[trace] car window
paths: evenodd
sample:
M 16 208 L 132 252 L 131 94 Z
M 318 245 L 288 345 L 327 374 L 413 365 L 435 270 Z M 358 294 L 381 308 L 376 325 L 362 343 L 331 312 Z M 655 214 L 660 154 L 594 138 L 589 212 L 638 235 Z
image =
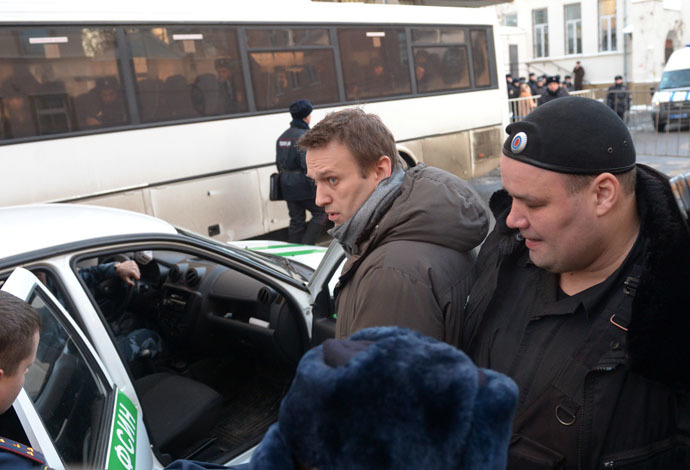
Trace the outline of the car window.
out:
M 38 312 L 42 321 L 42 331 L 36 361 L 28 371 L 25 383 L 25 388 L 66 466 L 87 467 L 95 464 L 97 443 L 100 436 L 99 424 L 107 405 L 105 389 L 91 370 L 86 358 L 77 345 L 73 336 L 61 323 L 56 308 L 40 289 L 35 289 L 28 301 Z

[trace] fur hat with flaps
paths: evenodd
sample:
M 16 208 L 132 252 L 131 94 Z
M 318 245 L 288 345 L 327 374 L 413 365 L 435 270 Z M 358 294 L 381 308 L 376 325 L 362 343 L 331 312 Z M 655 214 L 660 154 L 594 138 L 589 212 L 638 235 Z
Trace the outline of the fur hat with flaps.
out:
M 490 370 L 478 369 L 464 353 L 451 346 L 407 329 L 395 327 L 379 327 L 362 330 L 347 340 L 330 340 L 306 353 L 299 365 L 292 385 L 281 405 L 278 422 L 271 427 L 253 456 L 248 468 L 265 470 L 298 468 L 294 462 L 302 463 L 306 468 L 331 469 L 505 469 L 512 422 L 518 391 L 512 379 Z

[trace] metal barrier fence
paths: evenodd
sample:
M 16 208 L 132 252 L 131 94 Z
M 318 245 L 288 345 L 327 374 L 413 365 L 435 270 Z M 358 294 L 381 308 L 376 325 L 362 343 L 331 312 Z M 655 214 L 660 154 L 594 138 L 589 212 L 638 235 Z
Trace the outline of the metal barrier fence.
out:
M 610 92 L 606 89 L 587 89 L 570 92 L 571 95 L 587 97 L 598 100 L 606 104 L 619 114 L 626 124 L 633 138 L 637 154 L 641 156 L 665 156 L 690 157 L 690 110 L 681 102 L 661 103 L 662 112 L 652 112 L 652 92 L 643 90 L 631 90 L 619 92 Z M 533 109 L 537 106 L 539 95 L 535 96 L 509 99 L 511 122 L 516 122 L 522 120 Z

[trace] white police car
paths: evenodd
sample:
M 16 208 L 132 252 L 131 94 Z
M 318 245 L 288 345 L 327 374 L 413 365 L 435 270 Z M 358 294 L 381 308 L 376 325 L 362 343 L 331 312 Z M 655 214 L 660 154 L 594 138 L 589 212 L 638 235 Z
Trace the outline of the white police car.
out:
M 56 468 L 158 469 L 176 458 L 186 458 L 227 464 L 245 462 L 269 425 L 276 420 L 279 403 L 291 380 L 296 363 L 307 349 L 334 334 L 332 292 L 328 285 L 342 261 L 341 249 L 310 248 L 252 242 L 234 242 L 247 250 L 179 230 L 161 220 L 132 212 L 81 205 L 37 205 L 0 209 L 0 282 L 5 290 L 29 301 L 42 316 L 43 326 L 37 359 L 28 373 L 25 386 L 12 409 L 0 416 L 0 435 L 25 443 L 43 453 L 49 466 Z M 134 258 L 139 264 L 141 279 L 131 288 L 114 275 L 110 265 Z M 317 270 L 289 258 L 310 255 L 324 258 Z
M 666 63 L 662 77 L 657 90 L 652 96 L 652 116 L 653 124 L 659 132 L 663 132 L 669 124 L 677 124 L 682 125 L 690 123 L 690 46 L 673 52 Z

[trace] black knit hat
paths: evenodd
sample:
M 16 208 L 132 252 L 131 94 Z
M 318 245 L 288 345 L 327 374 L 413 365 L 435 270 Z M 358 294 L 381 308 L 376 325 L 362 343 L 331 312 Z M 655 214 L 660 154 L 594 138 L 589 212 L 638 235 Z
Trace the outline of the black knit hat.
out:
M 313 107 L 309 100 L 304 99 L 300 99 L 292 103 L 289 108 L 290 113 L 293 119 L 303 119 L 310 115 L 313 109 Z
M 637 159 L 630 132 L 618 115 L 607 106 L 598 101 L 587 98 L 569 96 L 550 101 L 536 108 L 522 121 L 508 125 L 506 131 L 509 135 L 504 143 L 503 151 L 506 156 L 525 163 L 556 172 L 575 174 L 623 173 L 633 168 Z

